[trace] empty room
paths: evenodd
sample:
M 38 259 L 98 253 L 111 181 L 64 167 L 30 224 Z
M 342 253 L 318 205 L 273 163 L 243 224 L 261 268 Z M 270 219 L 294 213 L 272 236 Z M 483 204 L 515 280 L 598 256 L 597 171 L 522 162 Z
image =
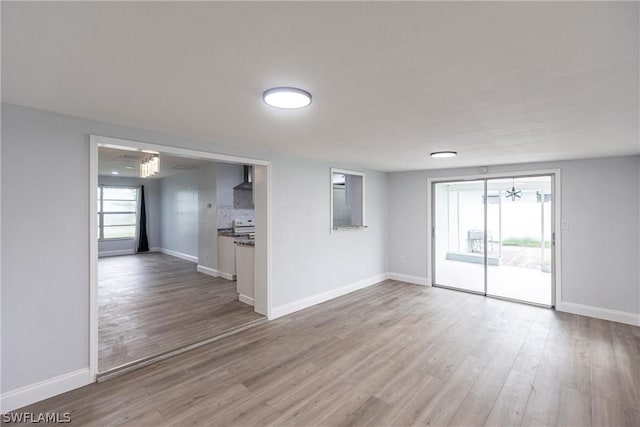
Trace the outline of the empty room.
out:
M 3 424 L 281 426 L 640 426 L 640 2 L 178 2 L 1 2 L 0 276 L 0 417 Z
M 112 139 L 98 147 L 98 185 L 95 197 L 97 225 L 95 238 L 98 242 L 97 266 L 98 310 L 98 377 L 104 377 L 155 361 L 179 350 L 215 340 L 265 320 L 265 316 L 254 310 L 255 210 L 251 165 L 216 162 L 200 158 L 182 157 L 162 152 L 138 151 L 127 144 L 118 149 Z

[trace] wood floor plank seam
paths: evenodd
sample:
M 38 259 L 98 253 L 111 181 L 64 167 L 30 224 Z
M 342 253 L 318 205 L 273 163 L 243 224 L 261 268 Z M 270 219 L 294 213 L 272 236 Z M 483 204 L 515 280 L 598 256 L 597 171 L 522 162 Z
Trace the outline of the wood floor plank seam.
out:
M 201 424 L 213 426 L 367 426 L 446 425 L 483 426 L 513 425 L 528 426 L 640 426 L 640 328 L 503 301 L 492 300 L 442 289 L 388 281 L 263 324 L 99 384 L 93 384 L 21 409 L 29 412 L 70 411 L 74 425 L 148 425 L 152 426 Z
M 174 353 L 183 348 L 192 347 L 217 337 L 224 336 L 236 328 L 253 322 L 264 317 L 254 312 L 253 307 L 239 301 L 235 282 L 202 274 L 195 269 L 197 264 L 160 253 L 146 253 L 105 258 L 100 259 L 98 265 L 98 292 L 99 308 L 98 313 L 99 373 L 109 375 L 131 366 L 148 364 L 150 359 L 162 359 L 167 353 Z

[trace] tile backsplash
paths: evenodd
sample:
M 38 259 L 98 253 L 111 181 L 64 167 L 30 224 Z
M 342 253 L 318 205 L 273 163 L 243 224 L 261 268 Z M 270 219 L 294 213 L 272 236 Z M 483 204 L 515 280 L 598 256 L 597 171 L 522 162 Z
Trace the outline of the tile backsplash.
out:
M 254 218 L 254 209 L 236 209 L 232 206 L 228 205 L 229 206 L 217 206 L 217 228 L 232 228 L 232 220 L 238 218 Z

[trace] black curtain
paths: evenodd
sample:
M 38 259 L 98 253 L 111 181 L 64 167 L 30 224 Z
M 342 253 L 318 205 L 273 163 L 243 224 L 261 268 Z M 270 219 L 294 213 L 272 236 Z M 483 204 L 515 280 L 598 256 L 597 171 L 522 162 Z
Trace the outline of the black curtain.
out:
M 139 252 L 144 252 L 149 251 L 148 238 L 147 234 L 146 219 L 146 211 L 144 191 L 144 186 L 141 186 L 140 202 L 139 231 L 138 247 L 137 250 Z

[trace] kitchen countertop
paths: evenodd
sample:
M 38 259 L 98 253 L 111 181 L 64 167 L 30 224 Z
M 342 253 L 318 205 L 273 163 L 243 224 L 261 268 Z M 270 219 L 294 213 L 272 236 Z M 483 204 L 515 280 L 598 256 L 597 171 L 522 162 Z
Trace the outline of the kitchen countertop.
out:
M 220 236 L 233 237 L 243 237 L 248 238 L 248 234 L 246 233 L 234 233 L 232 228 L 224 228 L 222 229 L 218 229 L 218 235 Z

